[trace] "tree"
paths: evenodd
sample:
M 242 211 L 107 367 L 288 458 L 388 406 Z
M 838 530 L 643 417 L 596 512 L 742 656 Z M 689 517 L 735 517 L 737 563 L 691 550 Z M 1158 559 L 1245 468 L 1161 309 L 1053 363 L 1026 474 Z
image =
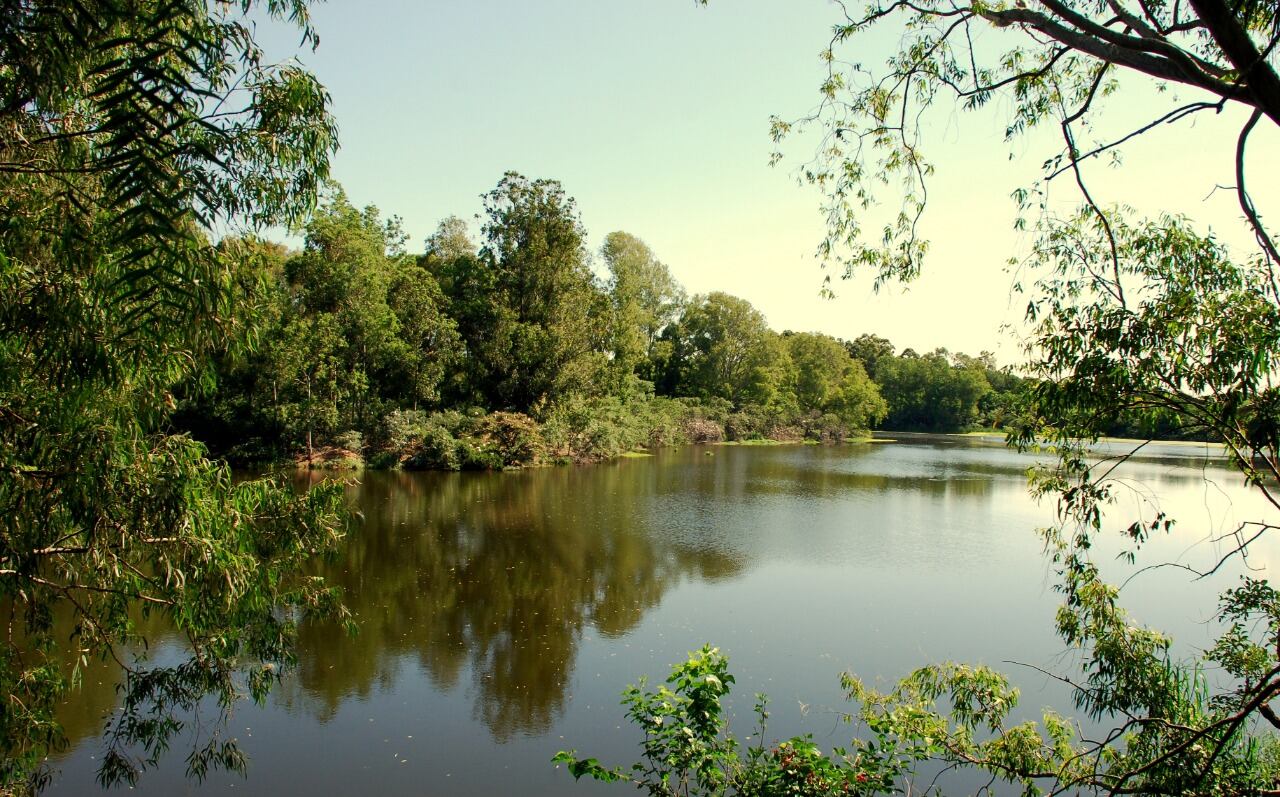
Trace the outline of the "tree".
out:
M 991 389 L 982 372 L 978 369 L 953 367 L 946 356 L 936 353 L 919 357 L 893 357 L 881 360 L 878 365 L 876 381 L 888 406 L 885 424 L 888 429 L 945 432 L 959 431 L 977 421 L 979 402 Z
M 441 401 L 449 375 L 462 356 L 462 345 L 456 322 L 445 313 L 446 299 L 434 277 L 425 269 L 410 260 L 401 258 L 395 261 L 387 301 L 398 322 L 398 334 L 387 384 L 403 386 L 396 397 L 411 404 L 415 410 L 422 404 L 436 404 Z
M 864 333 L 854 340 L 844 343 L 849 355 L 860 362 L 868 375 L 874 377 L 876 372 L 877 363 L 882 359 L 894 356 L 896 349 L 888 339 L 869 333 Z
M 1047 715 L 1044 725 L 1005 726 L 1012 692 L 1000 677 L 947 665 L 924 669 L 887 696 L 848 682 L 872 722 L 903 738 L 929 738 L 934 756 L 955 765 L 976 767 L 1032 791 L 1175 794 L 1276 793 L 1274 698 L 1280 695 L 1280 599 L 1264 577 L 1223 586 L 1216 616 L 1226 630 L 1213 648 L 1189 664 L 1172 659 L 1169 639 L 1139 625 L 1123 611 L 1120 591 L 1105 583 L 1089 551 L 1103 530 L 1119 525 L 1136 561 L 1146 540 L 1174 523 L 1155 508 L 1130 524 L 1112 517 L 1111 500 L 1126 489 L 1111 463 L 1101 467 L 1089 448 L 1117 417 L 1152 418 L 1170 412 L 1192 431 L 1224 440 L 1240 474 L 1274 506 L 1280 463 L 1274 376 L 1280 363 L 1280 295 L 1274 275 L 1280 254 L 1250 192 L 1247 147 L 1259 125 L 1280 125 L 1280 84 L 1274 55 L 1280 42 L 1280 17 L 1275 3 L 1192 0 L 1187 4 L 1131 0 L 1078 4 L 1049 0 L 1003 4 L 900 0 L 874 1 L 836 28 L 825 54 L 829 68 L 818 111 L 796 123 L 774 120 L 778 141 L 798 126 L 818 126 L 825 140 L 802 174 L 825 192 L 828 233 L 821 252 L 848 273 L 868 268 L 879 281 L 914 278 L 929 250 L 918 225 L 927 208 L 929 107 L 1004 108 L 1009 141 L 1038 126 L 1054 130 L 1062 147 L 1045 158 L 1041 178 L 1017 193 L 1017 227 L 1035 226 L 1035 245 L 1026 262 L 1032 335 L 1027 347 L 1036 383 L 1031 413 L 1015 442 L 1048 441 L 1059 454 L 1057 465 L 1036 477 L 1035 489 L 1058 498 L 1057 521 L 1044 535 L 1064 599 L 1056 624 L 1064 641 L 1083 652 L 1081 673 L 1061 675 L 1091 718 L 1114 726 L 1093 740 L 1079 739 L 1063 718 Z M 1088 165 L 1158 126 L 1229 109 L 1243 109 L 1237 133 L 1225 145 L 1235 156 L 1235 173 L 1227 178 L 1256 249 L 1241 259 L 1181 217 L 1140 218 L 1096 202 L 1088 180 Z M 1168 105 L 1123 135 L 1092 138 L 1108 118 L 1106 98 L 1119 90 L 1121 78 L 1180 86 L 1190 99 L 1168 91 Z M 1208 579 L 1280 524 L 1265 516 L 1242 522 L 1224 555 L 1208 551 L 1205 565 L 1176 564 Z M 869 70 L 845 61 L 844 52 L 886 27 L 900 44 L 882 67 Z M 1058 216 L 1044 200 L 1049 185 L 1064 178 L 1075 184 L 1080 211 Z M 868 219 L 886 191 L 898 192 L 898 212 L 869 237 Z M 975 742 L 980 724 L 994 736 Z
M 244 338 L 257 342 L 249 347 L 232 337 L 214 353 L 210 376 L 197 376 L 175 394 L 178 406 L 171 420 L 173 428 L 189 434 L 207 446 L 211 456 L 234 463 L 280 459 L 288 452 L 282 447 L 283 436 L 275 392 L 279 388 L 272 362 L 270 342 L 277 336 L 289 301 L 285 290 L 284 265 L 291 253 L 284 245 L 249 236 L 224 238 L 216 245 L 230 268 L 236 293 L 236 315 L 244 329 Z M 210 378 L 217 388 L 208 390 Z
M 546 403 L 550 397 L 590 390 L 601 360 L 594 356 L 603 346 L 601 320 L 607 315 L 603 297 L 590 272 L 583 228 L 574 201 L 555 180 L 532 180 L 510 171 L 485 198 L 484 245 L 476 261 L 459 258 L 454 264 L 462 271 L 451 278 L 457 298 L 471 305 L 459 314 L 469 353 L 483 369 L 481 391 L 490 406 L 528 412 Z
M 795 379 L 793 390 L 799 410 L 804 413 L 832 413 L 852 429 L 865 430 L 885 416 L 887 407 L 876 385 L 867 375 L 861 363 L 853 359 L 839 341 L 829 336 L 813 333 L 796 333 L 784 336 L 794 369 Z
M 270 383 L 272 395 L 272 412 L 283 428 L 290 454 L 303 446 L 308 462 L 312 462 L 316 446 L 329 445 L 340 431 L 351 428 L 351 408 L 358 403 L 358 396 L 370 386 L 363 368 L 352 372 L 347 367 L 349 346 L 337 316 L 329 312 L 312 315 L 297 315 L 290 317 L 274 336 L 269 349 Z
M 773 136 L 779 142 L 797 127 L 819 124 L 827 137 L 816 159 L 802 171 L 806 179 L 824 188 L 829 229 L 821 252 L 849 269 L 868 266 L 881 280 L 916 276 L 928 246 L 918 235 L 928 177 L 934 171 L 924 152 L 925 110 L 942 101 L 975 111 L 999 96 L 1011 102 L 1006 135 L 1011 140 L 1040 125 L 1057 125 L 1062 149 L 1045 160 L 1044 182 L 1018 194 L 1023 209 L 1034 209 L 1044 185 L 1064 176 L 1074 180 L 1094 222 L 1107 229 L 1111 223 L 1088 191 L 1082 166 L 1157 126 L 1235 105 L 1249 111 L 1236 140 L 1236 195 L 1261 252 L 1273 265 L 1280 257 L 1270 234 L 1263 226 L 1246 186 L 1245 151 L 1250 135 L 1263 118 L 1280 125 L 1280 77 L 1271 57 L 1280 39 L 1280 23 L 1274 3 L 1197 0 L 1184 5 L 1139 0 L 1107 2 L 1081 7 L 1055 0 L 1013 6 L 892 0 L 868 3 L 866 13 L 837 26 L 824 55 L 830 67 L 817 112 L 795 123 L 774 119 Z M 1116 139 L 1091 142 L 1083 140 L 1123 74 L 1186 86 L 1197 99 L 1182 103 L 1172 92 L 1169 110 Z M 908 31 L 901 47 L 880 71 L 867 71 L 841 60 L 841 50 L 853 40 L 892 25 Z M 885 185 L 902 190 L 900 212 L 874 241 L 864 240 L 862 219 Z M 978 44 L 981 32 L 995 29 L 1004 33 L 993 45 Z
M 0 792 L 34 791 L 47 781 L 44 760 L 62 741 L 52 712 L 87 660 L 113 658 L 125 668 L 120 708 L 109 720 L 99 776 L 102 783 L 132 782 L 186 722 L 182 713 L 211 693 L 224 717 L 242 692 L 260 700 L 290 657 L 298 620 L 338 610 L 335 595 L 302 574 L 304 562 L 333 545 L 339 534 L 337 489 L 298 494 L 266 481 L 237 482 L 188 437 L 166 433 L 174 392 L 192 376 L 206 376 L 209 356 L 246 332 L 235 301 L 234 267 L 206 236 L 207 229 L 299 222 L 310 211 L 336 141 L 326 93 L 312 76 L 294 65 L 270 65 L 256 46 L 246 16 L 256 3 L 4 1 L 0 6 L 0 340 L 0 598 L 9 608 L 0 666 L 5 703 L 0 715 Z M 149 664 L 137 616 L 158 615 L 188 642 L 188 656 L 173 664 Z M 236 743 L 214 728 L 189 751 L 188 772 L 199 777 L 212 767 L 244 768 Z M 304 2 L 271 1 L 264 12 L 297 22 L 306 41 L 315 42 Z
M 270 376 L 273 401 L 277 402 L 297 445 L 305 438 L 309 455 L 316 431 L 326 436 L 318 442 L 329 442 L 335 433 L 354 429 L 366 434 L 376 426 L 389 403 L 416 407 L 439 402 L 448 369 L 460 353 L 456 324 L 444 314 L 445 299 L 432 275 L 404 253 L 398 219 L 383 220 L 374 206 L 357 211 L 337 188 L 307 226 L 304 251 L 285 263 L 289 300 L 281 328 L 270 335 L 270 348 L 277 352 Z
M 396 364 L 399 322 L 387 300 L 393 273 L 388 255 L 399 245 L 392 226 L 383 224 L 376 208 L 355 209 L 338 188 L 307 224 L 304 251 L 287 261 L 285 269 L 291 300 L 284 330 L 279 338 L 282 399 L 293 406 L 295 433 L 305 436 L 309 457 L 318 423 L 326 437 L 344 429 L 366 429 L 377 415 L 379 378 Z
M 662 330 L 674 320 L 684 300 L 684 291 L 670 273 L 643 241 L 625 232 L 614 232 L 607 235 L 600 254 L 609 270 L 610 280 L 606 288 L 612 304 L 611 345 L 613 361 L 624 374 L 632 374 L 649 355 Z
M 764 316 L 747 301 L 721 292 L 692 297 L 678 323 L 671 325 L 662 335 L 672 343 L 672 352 L 663 381 L 664 392 L 673 395 L 727 399 L 737 408 L 748 404 L 765 405 L 772 403 L 787 382 L 791 365 L 786 349 L 778 335 L 770 330 Z
M 434 270 L 465 256 L 476 256 L 477 248 L 470 237 L 466 223 L 457 216 L 449 216 L 439 223 L 435 232 L 427 239 L 424 257 L 424 265 L 430 269 Z

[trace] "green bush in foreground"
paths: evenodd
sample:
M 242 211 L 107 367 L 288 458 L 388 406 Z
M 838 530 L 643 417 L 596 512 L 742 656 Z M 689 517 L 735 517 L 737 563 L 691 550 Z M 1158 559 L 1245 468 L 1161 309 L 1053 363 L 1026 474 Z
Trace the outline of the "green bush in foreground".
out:
M 999 781 L 1027 795 L 1067 792 L 1233 795 L 1272 793 L 1279 758 L 1274 737 L 1256 736 L 1232 720 L 1232 711 L 1209 701 L 1202 676 L 1188 677 L 1164 658 L 1159 645 L 1130 652 L 1129 676 L 1146 684 L 1151 720 L 1131 722 L 1119 736 L 1100 741 L 1079 737 L 1077 725 L 1046 708 L 1040 721 L 1007 724 L 1020 695 L 1004 676 L 988 668 L 946 663 L 921 667 L 887 692 L 873 691 L 848 672 L 840 681 L 855 710 L 841 718 L 859 729 L 858 737 L 827 755 L 806 735 L 765 746 L 768 714 L 764 695 L 757 695 L 755 711 L 759 723 L 745 752 L 728 729 L 721 702 L 734 682 L 724 655 L 709 645 L 688 656 L 656 691 L 646 691 L 644 680 L 622 692 L 627 719 L 644 732 L 643 760 L 624 770 L 562 750 L 552 759 L 578 778 L 586 776 L 606 782 L 628 782 L 656 797 L 752 797 L 946 793 L 936 780 L 921 789 L 913 781 L 919 763 L 934 771 L 969 769 L 982 774 L 981 794 Z M 1224 619 L 1240 619 L 1240 607 L 1224 607 Z M 1257 596 L 1240 598 L 1252 606 Z
M 656 797 L 680 795 L 799 795 L 806 797 L 833 795 L 867 795 L 888 792 L 914 761 L 926 758 L 930 747 L 917 740 L 907 741 L 895 735 L 888 723 L 878 722 L 872 727 L 874 742 L 855 741 L 850 749 L 835 748 L 829 757 L 806 735 L 764 746 L 768 716 L 766 696 L 757 695 L 755 710 L 758 725 L 745 752 L 728 730 L 721 702 L 734 682 L 725 656 L 717 648 L 705 646 L 673 669 L 664 686 L 646 692 L 644 680 L 622 693 L 627 718 L 644 732 L 644 760 L 631 765 L 629 773 L 621 767 L 607 768 L 593 758 L 579 759 L 574 751 L 560 751 L 552 760 L 566 766 L 575 779 L 587 776 L 606 782 L 628 782 Z

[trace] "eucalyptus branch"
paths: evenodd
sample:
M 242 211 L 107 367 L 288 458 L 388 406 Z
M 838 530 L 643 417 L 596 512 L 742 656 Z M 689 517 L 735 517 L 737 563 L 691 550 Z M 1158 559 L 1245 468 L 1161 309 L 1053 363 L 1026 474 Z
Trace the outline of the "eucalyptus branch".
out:
M 1150 11 L 1144 4 L 1140 3 L 1144 11 L 1148 16 L 1148 20 L 1144 20 L 1133 14 L 1118 0 L 1107 0 L 1107 4 L 1117 16 L 1130 28 L 1146 39 L 1156 41 L 1162 41 L 1160 35 L 1148 22 L 1150 18 Z
M 82 591 L 113 595 L 163 606 L 177 606 L 177 600 L 156 597 L 137 591 L 79 583 L 63 584 L 31 574 L 10 570 L 0 570 L 0 575 L 15 575 L 30 582 L 46 586 L 69 597 L 73 591 Z
M 1262 111 L 1276 123 L 1280 125 L 1280 77 L 1258 49 L 1248 33 L 1237 19 L 1234 9 L 1221 0 L 1189 0 L 1204 25 L 1235 68 L 1249 95 L 1247 102 Z
M 1229 71 L 1183 50 L 1160 37 L 1134 37 L 1119 33 L 1095 22 L 1059 0 L 1039 0 L 1042 4 L 1060 18 L 1065 20 L 1084 33 L 1121 48 L 1164 56 L 1182 68 L 1189 79 L 1194 80 L 1208 76 L 1221 79 L 1228 76 Z M 1119 17 L 1127 21 L 1133 17 L 1121 9 L 1117 12 Z M 1140 21 L 1135 20 L 1138 26 L 1143 26 Z M 1118 3 L 1112 3 L 1114 9 Z
M 1171 124 L 1200 111 L 1210 109 L 1221 112 L 1225 101 L 1213 102 L 1194 102 L 1180 107 L 1136 129 L 1120 138 L 1099 146 L 1092 150 L 1079 156 L 1073 162 L 1056 169 L 1045 177 L 1045 181 L 1051 181 L 1065 172 L 1073 169 L 1075 162 L 1082 162 L 1116 148 L 1137 137 L 1142 135 L 1163 124 Z
M 1122 307 L 1126 306 L 1121 274 L 1121 267 L 1115 234 L 1109 219 L 1091 195 L 1079 166 L 1079 159 L 1070 125 L 1087 112 L 1092 103 L 1109 65 L 1104 63 L 1099 68 L 1085 99 L 1075 111 L 1065 116 L 1060 125 L 1077 185 L 1089 206 L 1103 227 L 1110 246 L 1113 275 L 1110 291 Z
M 1277 284 L 1275 268 L 1280 265 L 1280 252 L 1261 221 L 1246 186 L 1245 151 L 1250 134 L 1262 116 L 1261 109 L 1255 109 L 1241 131 L 1237 142 L 1235 162 L 1236 176 L 1236 191 L 1239 203 L 1259 244 L 1266 256 L 1265 261 L 1270 281 L 1273 298 L 1280 304 L 1280 288 Z
M 1134 49 L 1128 42 L 1116 43 L 1069 28 L 1040 12 L 1018 7 L 998 11 L 984 7 L 977 13 L 999 27 L 1017 24 L 1029 26 L 1058 42 L 1106 63 L 1123 66 L 1159 79 L 1182 83 L 1202 88 L 1226 99 L 1253 104 L 1253 96 L 1244 88 L 1226 80 L 1219 79 L 1200 70 L 1186 68 L 1184 64 L 1163 55 L 1156 55 L 1148 50 L 1143 40 L 1130 37 L 1144 46 Z

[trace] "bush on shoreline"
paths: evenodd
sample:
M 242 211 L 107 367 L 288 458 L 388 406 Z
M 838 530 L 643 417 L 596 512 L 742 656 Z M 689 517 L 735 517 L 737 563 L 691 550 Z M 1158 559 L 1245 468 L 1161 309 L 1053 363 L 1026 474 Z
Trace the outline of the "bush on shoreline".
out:
M 613 396 L 587 398 L 575 396 L 548 409 L 540 422 L 527 414 L 503 411 L 486 413 L 478 409 L 440 411 L 394 410 L 379 421 L 367 438 L 354 431 L 342 433 L 324 453 L 308 462 L 305 457 L 294 457 L 299 467 L 315 469 L 356 468 L 453 471 L 514 469 L 558 464 L 607 462 L 630 453 L 680 445 L 755 442 L 839 444 L 866 432 L 849 427 L 833 414 L 790 415 L 752 407 L 733 412 L 725 401 L 645 396 L 626 400 Z

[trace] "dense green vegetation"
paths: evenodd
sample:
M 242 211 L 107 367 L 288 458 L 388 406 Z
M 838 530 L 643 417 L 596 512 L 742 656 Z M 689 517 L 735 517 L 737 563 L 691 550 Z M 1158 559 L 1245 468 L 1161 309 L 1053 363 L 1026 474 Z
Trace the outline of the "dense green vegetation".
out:
M 334 593 L 302 574 L 304 564 L 337 543 L 341 492 L 327 487 L 302 495 L 274 482 L 237 480 L 188 436 L 171 434 L 170 415 L 179 387 L 193 394 L 208 387 L 201 369 L 218 348 L 225 357 L 243 356 L 251 327 L 239 281 L 257 278 L 243 246 L 210 246 L 206 228 L 298 223 L 308 215 L 337 141 L 326 94 L 308 72 L 264 62 L 245 16 L 256 3 L 4 1 L 0 3 L 0 600 L 5 626 L 0 661 L 0 794 L 37 791 L 48 779 L 47 757 L 64 743 L 53 711 L 87 665 L 110 658 L 123 670 L 119 709 L 107 718 L 99 778 L 105 784 L 130 783 L 164 751 L 205 699 L 214 712 L 200 733 L 191 736 L 186 768 L 197 777 L 212 767 L 244 768 L 244 757 L 217 720 L 243 694 L 260 700 L 292 658 L 297 624 L 306 617 L 343 614 Z M 179 633 L 187 646 L 160 664 L 148 658 L 147 617 Z M 303 3 L 271 1 L 260 12 L 297 21 L 306 40 L 314 40 Z
M 997 369 L 990 356 L 894 354 L 892 344 L 880 338 L 882 349 L 814 333 L 775 332 L 748 301 L 720 292 L 688 297 L 658 257 L 637 236 L 617 231 L 606 236 L 597 257 L 590 249 L 573 201 L 557 182 L 508 173 L 484 199 L 479 244 L 456 216 L 443 220 L 419 256 L 407 252 L 398 219 L 385 220 L 373 206 L 358 211 L 336 186 L 306 226 L 305 245 L 299 253 L 249 238 L 223 240 L 219 249 L 236 263 L 244 325 L 254 330 L 257 347 L 225 351 L 216 359 L 216 391 L 187 390 L 175 422 L 233 462 L 285 459 L 341 466 L 361 455 L 373 465 L 433 469 L 498 468 L 551 462 L 599 460 L 649 446 L 723 440 L 841 441 L 882 423 L 896 430 L 954 431 L 1005 424 L 1024 380 Z

